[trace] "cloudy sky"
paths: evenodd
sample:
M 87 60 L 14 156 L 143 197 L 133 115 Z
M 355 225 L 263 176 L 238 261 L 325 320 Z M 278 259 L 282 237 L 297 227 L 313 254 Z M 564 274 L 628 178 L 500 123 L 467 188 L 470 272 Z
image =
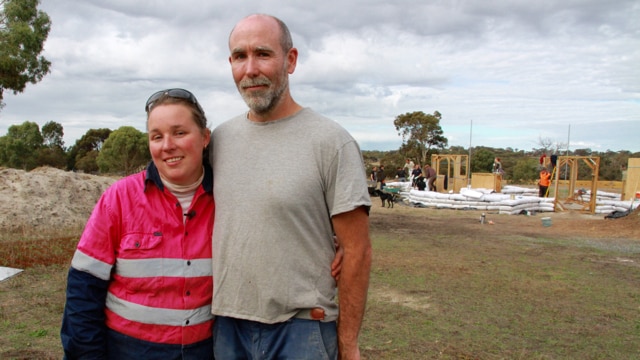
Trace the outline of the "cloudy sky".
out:
M 336 120 L 351 132 L 364 150 L 397 150 L 402 140 L 392 124 L 396 116 L 409 112 L 442 113 L 441 125 L 450 145 L 524 149 L 540 148 L 540 139 L 567 144 L 572 149 L 640 151 L 640 0 L 433 0 L 214 1 L 206 0 L 155 1 L 147 0 L 41 0 L 40 8 L 50 15 L 53 25 L 43 55 L 52 62 L 52 70 L 41 83 L 29 85 L 23 94 L 4 93 L 6 106 L 0 113 L 0 135 L 5 135 L 9 126 L 31 120 L 41 126 L 52 120 L 64 125 L 66 146 L 70 146 L 89 129 L 131 125 L 145 132 L 144 102 L 151 93 L 168 87 L 182 87 L 192 90 L 203 105 L 212 128 L 246 109 L 232 81 L 228 60 L 227 37 L 234 24 L 245 15 L 258 12 L 276 15 L 288 24 L 300 53 L 297 70 L 291 77 L 292 94 L 297 101 Z

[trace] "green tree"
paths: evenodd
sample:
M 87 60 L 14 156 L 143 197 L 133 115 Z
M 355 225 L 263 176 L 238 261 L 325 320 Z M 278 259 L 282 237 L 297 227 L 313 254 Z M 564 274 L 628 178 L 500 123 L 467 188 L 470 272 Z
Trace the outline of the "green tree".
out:
M 43 145 L 51 147 L 56 146 L 64 149 L 64 141 L 63 139 L 64 133 L 62 125 L 58 123 L 53 121 L 49 121 L 42 127 L 41 132 L 43 139 Z
M 380 160 L 380 164 L 385 166 L 385 170 L 386 178 L 388 182 L 394 181 L 397 171 L 397 167 L 403 167 L 405 163 L 406 157 L 401 154 L 398 150 L 392 151 L 385 152 L 383 157 Z M 411 174 L 407 174 L 407 178 L 408 176 Z
M 79 139 L 76 142 L 69 150 L 67 158 L 68 159 L 67 168 L 70 170 L 80 170 L 89 173 L 94 173 L 98 171 L 98 166 L 96 160 L 104 142 L 108 138 L 111 133 L 111 130 L 107 128 L 103 128 L 99 129 L 90 129 Z
M 67 157 L 65 151 L 61 147 L 57 146 L 44 146 L 39 149 L 38 153 L 37 162 L 40 166 L 48 166 L 57 168 L 61 169 L 65 169 L 67 165 Z
M 447 151 L 448 154 L 457 154 L 459 155 L 468 154 L 468 150 L 466 149 L 462 146 L 451 146 Z
M 97 173 L 99 169 L 97 163 L 97 159 L 99 154 L 99 150 L 91 150 L 87 152 L 84 152 L 83 155 L 76 160 L 74 169 L 82 171 L 86 173 Z
M 38 161 L 40 165 L 46 165 L 62 169 L 66 167 L 67 161 L 67 156 L 64 147 L 63 135 L 64 134 L 62 125 L 53 121 L 48 122 L 42 127 L 41 132 L 43 139 L 43 145 L 39 151 Z
M 420 111 L 398 115 L 394 121 L 395 128 L 402 137 L 403 141 L 400 152 L 410 157 L 418 159 L 421 164 L 425 164 L 429 160 L 432 153 L 432 148 L 443 149 L 447 146 L 448 139 L 443 136 L 443 131 L 440 125 L 441 115 L 437 110 L 432 114 L 426 114 Z
M 9 127 L 7 135 L 0 138 L 0 165 L 26 170 L 30 170 L 38 166 L 38 150 L 42 147 L 43 139 L 39 127 L 36 123 L 27 121 L 20 125 L 13 125 Z
M 491 172 L 493 168 L 493 164 L 495 157 L 495 153 L 489 149 L 482 147 L 478 147 L 473 149 L 471 157 L 471 172 L 487 173 Z
M 12 90 L 14 94 L 24 91 L 27 83 L 34 84 L 42 80 L 45 75 L 50 72 L 50 62 L 42 56 L 39 56 L 43 49 L 50 30 L 51 23 L 49 17 L 45 12 L 37 10 L 39 0 L 0 0 L 0 108 L 4 107 L 3 94 L 5 89 Z
M 629 157 L 633 157 L 629 151 L 622 151 L 614 152 L 609 150 L 604 153 L 596 154 L 600 156 L 599 177 L 600 180 L 613 180 L 622 181 L 622 170 L 627 166 Z
M 125 175 L 131 174 L 142 165 L 146 164 L 150 160 L 150 156 L 148 148 L 148 140 L 146 134 L 141 132 L 130 126 L 124 126 L 112 132 L 105 142 L 103 147 L 97 159 L 97 163 L 102 173 L 121 173 Z
M 518 159 L 512 169 L 511 174 L 511 178 L 514 183 L 523 184 L 530 183 L 534 183 L 538 179 L 539 175 L 538 167 L 539 163 L 537 159 L 528 157 L 530 158 L 524 158 Z
M 421 144 L 414 140 L 408 140 L 402 143 L 399 149 L 399 153 L 404 155 L 405 158 L 409 158 L 413 159 L 414 163 L 419 164 L 424 164 L 422 157 L 423 157 Z

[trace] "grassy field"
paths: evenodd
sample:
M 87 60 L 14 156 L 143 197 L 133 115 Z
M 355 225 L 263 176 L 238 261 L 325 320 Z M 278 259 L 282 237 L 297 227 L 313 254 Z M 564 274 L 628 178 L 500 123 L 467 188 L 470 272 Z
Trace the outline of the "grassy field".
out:
M 502 225 L 487 231 L 476 231 L 475 215 L 464 214 L 459 218 L 451 218 L 452 213 L 435 210 L 427 214 L 412 212 L 396 216 L 387 221 L 373 221 L 372 230 L 375 256 L 368 307 L 362 341 L 368 359 L 639 359 L 640 352 L 640 238 L 619 240 L 582 238 L 550 231 L 542 236 L 526 232 L 517 222 L 530 219 L 516 217 L 496 218 Z M 372 214 L 372 221 L 378 216 L 391 217 L 377 213 Z
M 374 259 L 368 305 L 361 338 L 362 357 L 369 359 L 640 359 L 640 238 L 611 239 L 534 229 L 539 228 L 539 220 L 513 216 L 492 216 L 497 226 L 479 228 L 475 214 L 441 210 L 414 209 L 397 205 L 395 209 L 372 208 L 371 223 Z M 0 265 L 25 268 L 24 272 L 0 284 L 0 359 L 58 359 L 62 356 L 59 338 L 59 327 L 63 307 L 66 271 L 77 239 L 77 229 L 65 236 L 22 234 L 0 236 Z M 554 219 L 555 226 L 562 220 Z

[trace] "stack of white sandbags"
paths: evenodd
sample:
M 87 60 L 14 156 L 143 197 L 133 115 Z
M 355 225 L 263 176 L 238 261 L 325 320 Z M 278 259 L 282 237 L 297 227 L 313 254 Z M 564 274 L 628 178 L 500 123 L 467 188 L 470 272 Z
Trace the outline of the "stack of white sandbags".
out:
M 554 198 L 541 198 L 537 197 L 537 190 L 512 186 L 505 186 L 502 193 L 496 193 L 489 189 L 476 189 L 462 188 L 459 194 L 412 190 L 409 193 L 407 201 L 412 204 L 420 206 L 447 209 L 459 209 L 493 211 L 497 211 L 501 214 L 519 214 L 524 211 L 533 212 L 554 212 Z
M 538 198 L 538 188 L 526 188 L 509 185 L 503 187 L 501 193 L 496 193 L 490 189 L 476 189 L 462 188 L 459 194 L 424 191 L 420 191 L 413 189 L 410 182 L 392 182 L 385 185 L 399 189 L 398 195 L 407 203 L 420 206 L 447 209 L 460 209 L 497 211 L 501 214 L 520 214 L 524 211 L 535 212 L 554 212 L 554 198 Z M 640 201 L 620 201 L 620 194 L 601 191 L 597 192 L 595 213 L 606 214 L 616 211 L 625 211 L 631 209 L 635 209 L 640 205 Z M 575 199 L 579 199 L 587 204 L 590 200 L 591 191 L 581 190 L 576 191 Z
M 624 211 L 636 209 L 640 205 L 640 201 L 620 201 L 620 194 L 612 193 L 598 190 L 596 194 L 596 204 L 595 213 L 602 214 L 608 214 L 615 211 Z M 587 203 L 591 201 L 591 191 L 581 189 L 576 191 L 574 198 L 583 201 Z

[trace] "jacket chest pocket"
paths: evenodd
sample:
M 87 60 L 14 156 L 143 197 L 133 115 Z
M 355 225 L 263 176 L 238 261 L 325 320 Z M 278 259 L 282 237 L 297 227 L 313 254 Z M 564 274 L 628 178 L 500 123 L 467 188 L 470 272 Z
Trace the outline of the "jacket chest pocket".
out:
M 121 251 L 125 254 L 129 254 L 133 252 L 156 252 L 155 258 L 161 256 L 161 246 L 163 238 L 161 232 L 155 232 L 153 233 L 138 233 L 128 234 L 123 237 L 120 244 Z
M 161 233 L 157 232 L 153 233 L 133 233 L 125 235 L 120 242 L 120 253 L 116 261 L 116 272 L 125 287 L 132 292 L 137 292 L 152 293 L 162 286 L 162 280 L 165 275 L 165 267 L 163 255 L 163 238 Z

